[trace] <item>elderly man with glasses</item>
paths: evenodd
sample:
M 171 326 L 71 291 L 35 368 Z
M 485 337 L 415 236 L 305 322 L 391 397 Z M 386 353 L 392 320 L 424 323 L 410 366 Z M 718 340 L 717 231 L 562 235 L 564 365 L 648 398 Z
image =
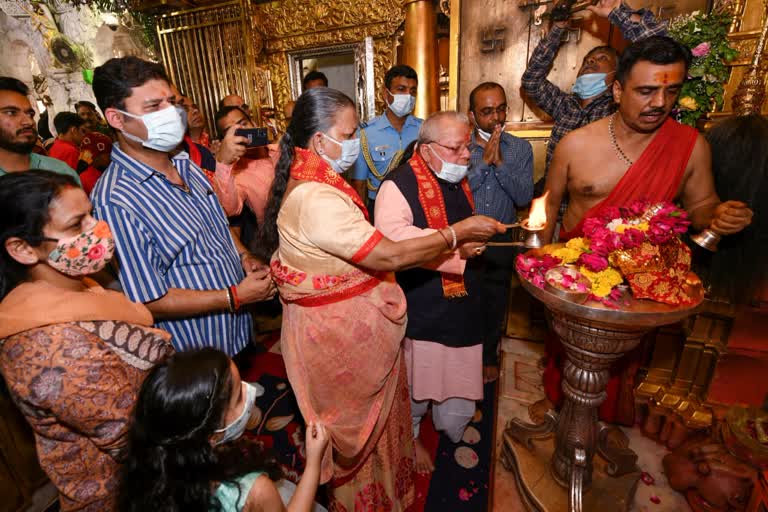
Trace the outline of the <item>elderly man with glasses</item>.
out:
M 517 216 L 516 209 L 529 203 L 533 193 L 533 157 L 531 143 L 504 132 L 508 107 L 504 89 L 497 83 L 487 82 L 479 85 L 471 92 L 469 99 L 469 117 L 474 127 L 470 145 L 471 159 L 468 179 L 475 201 L 475 212 L 486 215 L 506 224 L 516 221 Z M 485 381 L 495 380 L 498 376 L 498 349 L 502 334 L 513 267 L 514 255 L 508 247 L 490 247 L 478 261 L 485 300 L 482 322 L 477 323 L 483 330 L 483 372 Z M 510 232 L 495 236 L 494 241 L 511 241 Z
M 453 442 L 459 442 L 476 408 L 475 401 L 483 398 L 482 353 L 482 333 L 476 325 L 484 307 L 481 286 L 472 259 L 482 254 L 486 246 L 477 243 L 457 244 L 455 237 L 446 234 L 446 254 L 422 267 L 397 272 L 396 278 L 406 295 L 408 307 L 408 321 L 404 346 L 411 396 L 412 421 L 416 440 L 416 467 L 420 473 L 430 472 L 434 467 L 431 458 L 418 438 L 419 424 L 431 404 L 433 422 L 437 430 L 443 431 Z M 467 116 L 462 113 L 445 111 L 432 114 L 421 126 L 413 156 L 405 163 L 387 175 L 379 189 L 375 206 L 375 224 L 384 236 L 396 241 L 426 236 L 441 229 L 451 234 L 450 225 L 474 214 L 472 193 L 466 177 L 470 159 L 470 140 L 471 128 Z

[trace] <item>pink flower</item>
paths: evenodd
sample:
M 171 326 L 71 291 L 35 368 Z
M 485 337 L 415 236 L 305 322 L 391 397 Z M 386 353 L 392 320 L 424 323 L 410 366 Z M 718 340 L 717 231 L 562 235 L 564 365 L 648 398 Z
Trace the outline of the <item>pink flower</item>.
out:
M 605 223 L 604 223 L 603 219 L 596 217 L 592 217 L 585 219 L 582 230 L 585 236 L 589 238 L 593 236 L 594 232 L 601 228 L 603 228 Z
M 637 229 L 633 228 L 628 228 L 624 233 L 620 235 L 621 243 L 625 249 L 630 249 L 638 247 L 642 244 L 645 239 L 645 234 L 641 231 Z
M 705 57 L 710 53 L 711 49 L 710 43 L 706 42 L 702 42 L 690 51 L 694 57 Z
M 106 250 L 104 246 L 100 244 L 94 246 L 89 250 L 87 255 L 90 260 L 96 260 L 101 258 L 106 254 Z
M 605 257 L 613 251 L 622 247 L 621 242 L 621 235 L 603 227 L 595 231 L 592 235 L 590 242 L 590 250 L 595 253 Z
M 577 263 L 584 266 L 589 270 L 593 272 L 599 272 L 606 269 L 608 266 L 608 261 L 606 257 L 599 255 L 595 253 L 582 253 L 577 261 Z
M 471 493 L 464 488 L 459 489 L 459 498 L 463 501 L 469 501 L 471 497 Z
M 648 240 L 652 243 L 658 245 L 665 243 L 678 235 L 686 232 L 690 223 L 687 217 L 687 212 L 678 208 L 671 204 L 667 204 L 650 219 L 648 233 Z
M 614 206 L 608 206 L 600 211 L 600 215 L 603 219 L 607 219 L 609 221 L 621 217 L 621 213 L 619 208 Z
M 649 205 L 648 201 L 642 200 L 635 200 L 623 209 L 626 210 L 626 217 L 638 217 L 642 215 L 647 209 Z

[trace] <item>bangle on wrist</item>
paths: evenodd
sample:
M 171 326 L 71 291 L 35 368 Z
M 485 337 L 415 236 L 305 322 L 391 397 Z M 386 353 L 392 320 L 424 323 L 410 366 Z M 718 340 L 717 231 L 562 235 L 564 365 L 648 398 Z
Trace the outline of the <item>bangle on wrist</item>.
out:
M 233 301 L 233 307 L 234 311 L 232 312 L 239 310 L 242 304 L 241 303 L 238 296 L 237 291 L 236 285 L 233 285 L 229 287 Z
M 448 238 L 445 234 L 442 229 L 439 229 L 437 232 L 442 236 L 445 242 L 448 249 L 450 249 L 451 245 L 451 244 Z
M 234 313 L 235 312 L 234 303 L 234 299 L 232 295 L 232 291 L 230 287 L 225 290 L 226 291 L 227 301 L 227 308 L 230 313 Z
M 457 247 L 457 236 L 455 231 L 453 227 L 449 225 L 449 226 L 446 227 L 450 230 L 452 237 L 452 243 L 450 247 L 450 250 L 454 251 Z

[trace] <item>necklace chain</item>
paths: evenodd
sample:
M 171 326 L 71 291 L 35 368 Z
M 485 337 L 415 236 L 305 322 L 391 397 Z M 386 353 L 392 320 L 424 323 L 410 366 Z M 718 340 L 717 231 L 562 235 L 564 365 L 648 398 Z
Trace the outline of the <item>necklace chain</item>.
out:
M 620 147 L 617 141 L 614 129 L 614 125 L 615 113 L 609 118 L 608 126 L 612 144 L 618 156 L 627 163 L 630 168 L 633 164 L 633 161 L 627 157 Z

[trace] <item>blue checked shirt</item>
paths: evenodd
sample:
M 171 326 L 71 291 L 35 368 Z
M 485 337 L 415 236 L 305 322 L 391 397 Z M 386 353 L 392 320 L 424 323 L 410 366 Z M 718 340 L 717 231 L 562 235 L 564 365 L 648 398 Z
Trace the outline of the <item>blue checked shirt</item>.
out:
M 407 117 L 400 133 L 391 125 L 385 113 L 369 121 L 361 130 L 365 130 L 368 141 L 368 149 L 378 173 L 382 174 L 386 171 L 395 153 L 401 150 L 405 150 L 410 143 L 418 138 L 418 133 L 423 121 L 411 115 Z M 374 190 L 368 189 L 368 198 L 375 200 L 381 182 L 369 169 L 361 147 L 361 151 L 352 171 L 352 179 L 363 181 L 370 180 Z
M 469 148 L 471 153 L 470 166 L 468 178 L 475 203 L 475 213 L 490 216 L 503 223 L 513 223 L 516 219 L 516 207 L 528 204 L 533 197 L 533 156 L 531 144 L 527 141 L 503 132 L 499 143 L 503 162 L 501 166 L 489 165 L 483 161 L 484 148 L 476 143 L 476 135 L 473 131 Z
M 227 286 L 239 283 L 244 277 L 239 257 L 228 228 L 227 219 L 206 177 L 183 152 L 173 157 L 173 162 L 189 191 L 172 184 L 165 176 L 146 165 L 130 158 L 115 143 L 111 156 L 112 162 L 91 193 L 96 217 L 109 223 L 113 233 L 119 258 L 119 280 L 127 296 L 133 301 L 147 303 L 161 298 L 172 288 L 195 290 L 221 290 L 222 297 Z M 245 310 L 234 314 L 222 311 L 181 319 L 157 321 L 156 326 L 172 333 L 174 347 L 180 351 L 212 346 L 232 356 L 240 351 L 250 340 L 252 328 L 249 315 Z

